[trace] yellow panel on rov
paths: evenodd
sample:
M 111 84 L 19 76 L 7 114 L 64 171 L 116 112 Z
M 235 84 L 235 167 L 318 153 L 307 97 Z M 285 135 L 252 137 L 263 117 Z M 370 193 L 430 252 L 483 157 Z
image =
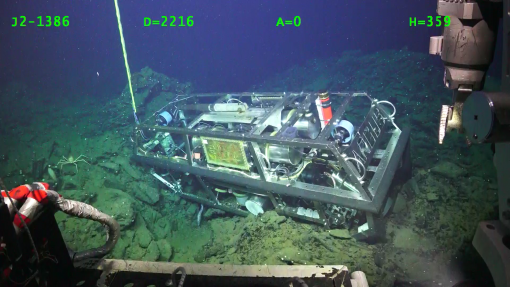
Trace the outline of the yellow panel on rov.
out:
M 226 167 L 234 168 L 244 170 L 249 170 L 250 166 L 247 159 L 244 147 L 244 142 L 236 140 L 222 139 L 206 137 L 201 137 L 202 142 L 205 148 L 204 149 L 207 160 L 208 163 Z

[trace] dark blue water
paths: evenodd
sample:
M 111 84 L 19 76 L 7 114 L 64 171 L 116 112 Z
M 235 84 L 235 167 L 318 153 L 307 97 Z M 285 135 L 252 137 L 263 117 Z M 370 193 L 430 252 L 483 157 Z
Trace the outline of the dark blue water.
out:
M 146 66 L 182 81 L 192 81 L 199 91 L 244 91 L 277 73 L 315 58 L 338 57 L 343 51 L 357 49 L 367 52 L 389 49 L 399 49 L 406 46 L 413 51 L 428 52 L 428 36 L 440 34 L 440 27 L 409 27 L 409 17 L 423 18 L 435 15 L 436 1 L 366 1 L 362 4 L 357 1 L 126 1 L 119 1 L 129 62 L 133 73 Z M 22 79 L 48 92 L 64 93 L 81 91 L 96 98 L 117 93 L 127 83 L 113 1 L 3 1 L 1 12 L 1 81 L 5 82 Z M 36 27 L 32 24 L 26 27 L 11 27 L 12 18 L 21 15 L 33 20 L 38 16 L 69 16 L 70 25 L 66 27 Z M 194 27 L 143 27 L 143 17 L 159 18 L 163 16 L 193 16 Z M 278 18 L 291 19 L 298 14 L 303 22 L 300 27 L 276 27 Z

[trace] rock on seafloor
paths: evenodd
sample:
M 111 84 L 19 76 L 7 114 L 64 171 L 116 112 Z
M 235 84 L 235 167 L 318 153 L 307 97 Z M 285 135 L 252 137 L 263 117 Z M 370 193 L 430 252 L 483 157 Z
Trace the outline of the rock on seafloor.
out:
M 435 166 L 430 170 L 431 172 L 444 177 L 451 179 L 457 179 L 465 175 L 467 171 L 463 168 L 451 162 L 447 161 L 442 161 Z
M 349 239 L 352 237 L 347 229 L 332 229 L 334 230 L 330 230 L 329 233 L 332 237 L 340 239 Z

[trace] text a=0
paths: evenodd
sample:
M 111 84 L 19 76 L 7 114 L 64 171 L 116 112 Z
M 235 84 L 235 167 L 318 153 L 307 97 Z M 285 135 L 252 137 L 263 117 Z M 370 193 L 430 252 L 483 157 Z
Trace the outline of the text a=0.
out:
M 300 16 L 296 16 L 292 19 L 294 20 L 283 20 L 282 17 L 279 17 L 277 21 L 276 26 L 277 27 L 281 26 L 282 27 L 290 25 L 297 27 L 301 26 L 301 18 Z

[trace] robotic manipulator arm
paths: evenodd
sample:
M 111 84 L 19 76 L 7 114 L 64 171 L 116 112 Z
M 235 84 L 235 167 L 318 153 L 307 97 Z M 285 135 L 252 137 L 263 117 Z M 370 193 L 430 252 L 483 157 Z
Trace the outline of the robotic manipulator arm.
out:
M 69 273 L 62 277 L 60 272 L 72 273 L 71 263 L 91 258 L 102 257 L 111 251 L 115 245 L 120 235 L 120 226 L 116 220 L 85 203 L 63 198 L 59 193 L 49 189 L 49 184 L 42 182 L 36 182 L 19 186 L 9 191 L 4 186 L 0 177 L 0 186 L 6 190 L 0 190 L 0 286 L 9 286 L 28 285 L 35 277 L 39 280 L 38 286 L 68 286 Z M 68 254 L 64 255 L 56 249 L 60 247 L 51 223 L 42 215 L 51 213 L 54 222 L 53 214 L 58 210 L 72 216 L 93 220 L 103 224 L 107 232 L 107 239 L 105 244 L 100 247 L 78 252 L 68 250 Z M 28 249 L 21 246 L 25 241 L 23 234 L 28 236 L 31 245 Z M 49 270 L 60 270 L 54 276 L 44 277 Z M 53 226 L 58 230 L 56 221 Z M 35 229 L 35 225 L 43 226 Z M 32 236 L 33 230 L 37 236 Z M 36 277 L 40 273 L 42 277 Z M 40 217 L 44 217 L 41 222 Z
M 452 105 L 442 105 L 438 135 L 440 144 L 442 144 L 446 133 L 454 129 L 465 135 L 468 144 L 479 143 L 492 143 L 494 147 L 494 161 L 497 171 L 499 206 L 499 221 L 480 222 L 473 240 L 473 244 L 488 266 L 494 279 L 496 286 L 510 286 L 510 41 L 510 1 L 494 0 L 438 0 L 437 14 L 441 16 L 449 16 L 451 21 L 449 27 L 444 27 L 442 36 L 430 38 L 429 54 L 440 55 L 445 67 L 444 80 L 445 86 L 453 91 Z M 493 59 L 499 23 L 503 17 L 503 55 L 501 92 L 484 92 L 483 90 L 487 70 Z

